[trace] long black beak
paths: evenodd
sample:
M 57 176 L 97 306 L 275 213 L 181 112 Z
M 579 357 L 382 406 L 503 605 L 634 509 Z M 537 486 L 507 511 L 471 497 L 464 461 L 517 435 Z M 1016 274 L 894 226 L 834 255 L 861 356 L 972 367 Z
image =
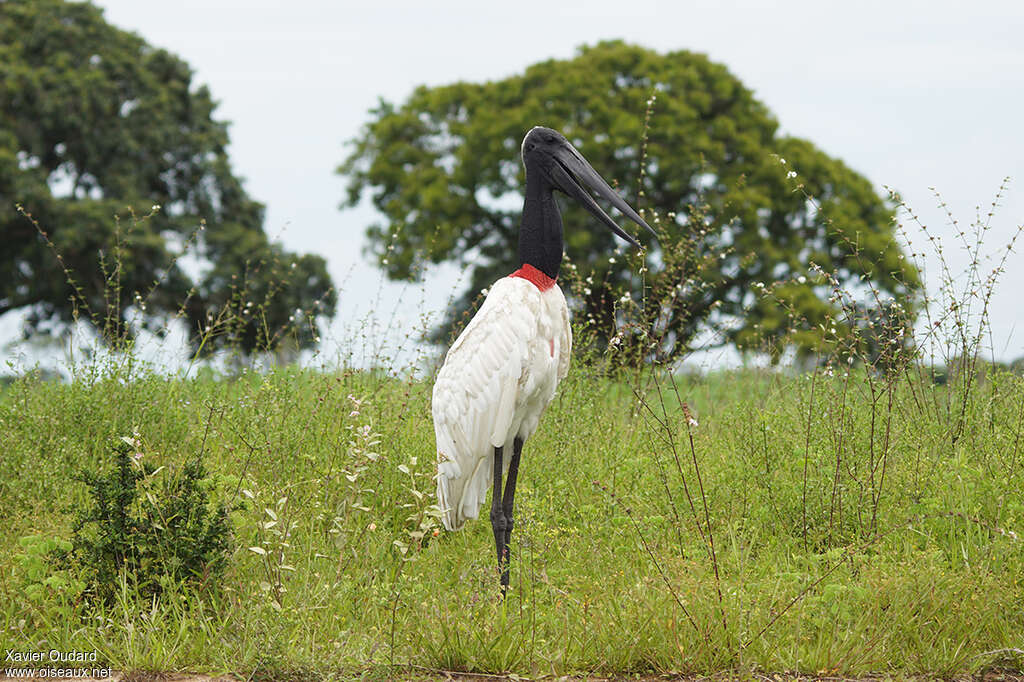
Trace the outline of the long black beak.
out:
M 636 247 L 641 245 L 601 209 L 589 192 L 580 185 L 577 178 L 589 185 L 598 195 L 605 199 L 626 216 L 639 225 L 645 228 L 657 239 L 657 234 L 607 183 L 575 148 L 567 143 L 558 147 L 553 154 L 555 162 L 552 166 L 551 173 L 552 179 L 561 190 L 581 203 L 588 211 L 611 229 L 617 235 Z

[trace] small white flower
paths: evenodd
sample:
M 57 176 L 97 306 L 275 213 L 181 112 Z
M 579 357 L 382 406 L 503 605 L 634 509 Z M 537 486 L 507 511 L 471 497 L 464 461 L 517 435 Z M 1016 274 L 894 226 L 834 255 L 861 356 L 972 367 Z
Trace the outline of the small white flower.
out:
M 619 299 L 619 303 L 625 304 L 630 303 L 631 299 L 628 293 L 624 295 Z
M 611 264 L 617 263 L 615 257 L 609 257 L 608 262 Z
M 807 279 L 805 276 L 802 275 L 797 278 L 798 283 L 802 284 L 806 283 Z
M 481 290 L 481 294 L 485 296 L 487 296 L 489 293 L 489 288 L 486 287 Z
M 796 177 L 797 176 L 797 172 L 790 170 L 787 174 L 787 178 L 791 179 Z
M 688 418 L 688 422 L 689 426 L 693 427 L 697 427 L 700 425 L 699 424 L 696 418 L 692 416 Z
M 161 205 L 159 204 L 153 204 L 151 208 L 152 211 L 158 211 L 161 209 Z
M 584 290 L 584 294 L 588 296 L 591 295 L 591 290 L 589 287 L 585 287 Z

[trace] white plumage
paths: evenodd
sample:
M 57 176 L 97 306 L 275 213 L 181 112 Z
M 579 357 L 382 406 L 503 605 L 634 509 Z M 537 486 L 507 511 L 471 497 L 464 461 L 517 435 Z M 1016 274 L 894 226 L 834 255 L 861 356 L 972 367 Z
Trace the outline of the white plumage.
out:
M 448 530 L 459 530 L 467 519 L 477 519 L 493 477 L 494 447 L 503 447 L 511 453 L 514 439 L 526 440 L 537 428 L 541 415 L 554 396 L 557 385 L 567 374 L 571 350 L 571 332 L 565 296 L 556 284 L 543 291 L 526 278 L 508 276 L 495 282 L 478 312 L 447 353 L 433 389 L 432 406 L 438 457 L 437 498 L 444 513 L 443 522 Z M 503 474 L 508 470 L 508 457 L 503 460 Z

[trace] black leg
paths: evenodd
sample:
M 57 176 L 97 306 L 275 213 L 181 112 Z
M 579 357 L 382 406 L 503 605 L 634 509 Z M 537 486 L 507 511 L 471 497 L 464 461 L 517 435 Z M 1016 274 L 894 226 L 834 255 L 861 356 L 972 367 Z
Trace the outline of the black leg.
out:
M 509 585 L 510 542 L 513 525 L 513 511 L 515 490 L 520 459 L 523 443 L 521 439 L 517 438 L 514 441 L 514 450 L 510 464 L 501 505 L 505 522 L 504 541 L 505 561 L 502 569 L 501 580 L 503 594 Z
M 503 576 L 507 575 L 507 562 L 506 525 L 505 518 L 502 508 L 502 447 L 495 447 L 494 452 L 492 501 L 490 518 L 495 541 L 499 573 Z M 503 593 L 508 581 L 503 579 L 502 586 Z

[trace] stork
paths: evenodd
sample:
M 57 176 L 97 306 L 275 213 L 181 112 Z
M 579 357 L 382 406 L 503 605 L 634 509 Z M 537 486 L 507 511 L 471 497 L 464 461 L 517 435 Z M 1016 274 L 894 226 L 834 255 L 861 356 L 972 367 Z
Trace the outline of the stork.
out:
M 526 189 L 519 236 L 519 269 L 491 285 L 483 304 L 448 351 L 433 388 L 432 405 L 438 460 L 437 497 L 447 531 L 461 530 L 467 519 L 477 519 L 489 484 L 493 487 L 490 517 L 495 543 L 502 595 L 509 585 L 509 546 L 513 523 L 514 496 L 523 444 L 535 430 L 560 381 L 567 375 L 572 339 L 566 299 L 556 283 L 563 254 L 563 227 L 553 192 L 557 189 L 582 204 L 601 222 L 636 248 L 639 244 L 599 207 L 590 193 L 581 186 L 581 180 L 638 225 L 657 233 L 612 189 L 563 135 L 547 127 L 532 127 L 523 140 L 521 153 L 526 175 Z M 502 478 L 508 472 L 503 491 Z

